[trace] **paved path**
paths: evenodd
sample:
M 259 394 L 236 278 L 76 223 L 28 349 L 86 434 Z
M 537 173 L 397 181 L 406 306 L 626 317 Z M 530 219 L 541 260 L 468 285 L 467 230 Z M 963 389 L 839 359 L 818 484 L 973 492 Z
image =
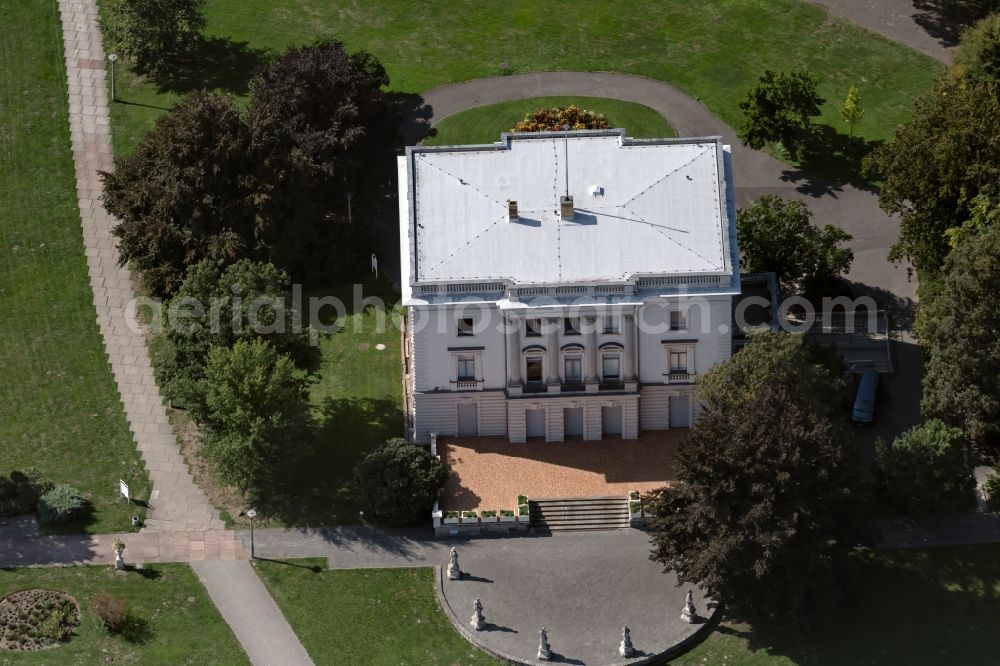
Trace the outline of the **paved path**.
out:
M 98 321 L 107 354 L 130 427 L 149 474 L 153 488 L 146 526 L 162 530 L 201 530 L 225 527 L 202 490 L 196 486 L 181 455 L 155 379 L 143 333 L 129 326 L 126 308 L 136 292 L 130 270 L 119 265 L 120 258 L 111 230 L 115 222 L 100 203 L 101 181 L 98 171 L 113 171 L 112 147 L 106 87 L 105 55 L 102 49 L 95 0 L 60 0 L 66 70 L 69 90 L 69 113 L 76 182 L 86 255 Z
M 970 513 L 946 513 L 882 519 L 870 522 L 880 532 L 880 548 L 922 548 L 935 546 L 966 545 L 1000 543 L 1000 513 L 968 512 Z
M 249 562 L 245 561 L 192 562 L 191 566 L 226 621 L 232 629 L 253 664 L 257 666 L 289 666 L 312 665 L 312 661 L 299 640 Z
M 408 145 L 417 142 L 434 123 L 449 115 L 468 109 L 504 101 L 547 95 L 583 95 L 619 99 L 649 106 L 669 120 L 680 136 L 721 136 L 732 146 L 737 207 L 747 206 L 759 195 L 769 193 L 808 202 L 818 224 L 835 224 L 854 236 L 850 245 L 856 253 L 849 278 L 875 291 L 892 308 L 907 308 L 915 297 L 915 284 L 908 281 L 905 266 L 890 264 L 886 259 L 889 248 L 898 237 L 899 221 L 889 217 L 878 207 L 876 191 L 813 177 L 766 154 L 743 146 L 732 129 L 717 118 L 703 105 L 675 87 L 661 81 L 632 75 L 588 72 L 540 72 L 472 80 L 438 88 L 423 94 L 424 106 L 403 126 L 404 137 Z
M 806 0 L 824 9 L 833 15 L 849 21 L 878 34 L 914 49 L 945 63 L 950 64 L 959 29 L 952 23 L 941 20 L 935 12 L 916 9 L 914 0 Z

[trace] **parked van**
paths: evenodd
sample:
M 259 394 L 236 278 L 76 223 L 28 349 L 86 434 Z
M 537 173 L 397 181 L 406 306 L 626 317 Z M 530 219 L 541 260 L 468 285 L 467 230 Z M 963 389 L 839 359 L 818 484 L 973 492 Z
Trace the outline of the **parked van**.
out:
M 869 425 L 874 421 L 876 402 L 880 376 L 875 370 L 869 369 L 862 374 L 851 413 L 851 421 L 857 425 Z

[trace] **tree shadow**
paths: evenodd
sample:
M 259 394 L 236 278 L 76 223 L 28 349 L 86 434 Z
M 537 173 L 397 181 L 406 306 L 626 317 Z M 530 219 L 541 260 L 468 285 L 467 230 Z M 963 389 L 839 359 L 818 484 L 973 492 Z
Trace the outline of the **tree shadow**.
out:
M 125 620 L 119 633 L 126 642 L 139 645 L 146 643 L 155 635 L 148 621 L 129 612 Z
M 913 5 L 917 12 L 913 15 L 914 21 L 941 44 L 948 47 L 956 46 L 964 29 L 998 8 L 995 0 L 913 0 Z
M 318 565 L 305 565 L 290 561 L 261 557 L 257 557 L 256 560 L 269 562 L 286 566 L 305 569 L 310 571 L 315 574 L 321 573 L 324 569 Z
M 162 572 L 157 569 L 151 568 L 140 568 L 133 565 L 126 565 L 125 570 L 128 572 L 135 573 L 148 580 L 156 580 L 162 578 Z
M 169 73 L 155 77 L 154 81 L 160 93 L 169 91 L 182 94 L 201 89 L 213 90 L 218 89 L 238 95 L 246 94 L 249 90 L 249 84 L 258 71 L 272 60 L 275 54 L 268 50 L 251 47 L 247 41 L 236 41 L 222 37 L 201 37 L 196 47 L 172 68 Z
M 847 183 L 863 190 L 877 192 L 874 182 L 862 174 L 862 161 L 871 151 L 883 143 L 882 140 L 868 141 L 861 137 L 851 136 L 840 132 L 828 125 L 818 125 L 813 127 L 813 132 L 798 161 L 799 170 L 785 170 L 782 175 L 782 180 L 798 183 L 797 191 L 811 197 L 833 196 L 842 190 L 842 183 Z
M 400 120 L 398 131 L 406 146 L 415 145 L 425 137 L 432 134 L 433 130 L 430 124 L 430 120 L 433 116 L 433 108 L 425 102 L 421 95 L 414 93 L 395 92 L 386 94 L 395 106 Z

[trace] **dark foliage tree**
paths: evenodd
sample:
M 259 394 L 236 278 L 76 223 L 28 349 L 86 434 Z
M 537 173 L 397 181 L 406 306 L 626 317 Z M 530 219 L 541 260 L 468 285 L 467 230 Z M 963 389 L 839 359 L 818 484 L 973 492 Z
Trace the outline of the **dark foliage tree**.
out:
M 390 82 L 378 59 L 365 52 L 349 53 L 338 41 L 324 41 L 309 46 L 293 48 L 264 68 L 252 82 L 248 121 L 252 129 L 254 150 L 265 187 L 262 193 L 262 213 L 275 261 L 297 277 L 316 276 L 335 278 L 351 267 L 363 235 L 360 228 L 347 225 L 346 193 L 377 190 L 366 179 L 381 180 L 394 164 L 395 151 L 400 142 L 397 130 L 399 115 L 382 88 Z M 363 196 L 354 202 L 355 212 L 363 211 Z
M 917 270 L 938 271 L 949 251 L 948 230 L 960 227 L 970 219 L 976 198 L 986 188 L 995 186 L 1000 179 L 1000 88 L 996 82 L 968 81 L 951 72 L 939 76 L 932 91 L 916 100 L 913 118 L 898 127 L 891 142 L 875 149 L 865 161 L 866 172 L 883 180 L 878 203 L 887 213 L 901 215 L 900 237 L 889 255 L 892 260 L 910 259 Z
M 1000 319 L 1000 226 L 991 224 L 978 233 L 967 233 L 945 261 L 942 275 L 921 305 L 921 332 L 926 354 L 922 411 L 927 418 L 939 418 L 948 424 L 960 427 L 973 443 L 985 443 L 1000 433 Z
M 254 499 L 268 496 L 280 483 L 276 480 L 284 477 L 282 471 L 294 466 L 301 454 L 310 422 L 308 380 L 302 377 L 289 357 L 281 354 L 265 340 L 238 340 L 231 348 L 214 347 L 208 355 L 204 379 L 206 411 L 202 432 L 202 449 L 222 482 L 234 486 Z
M 146 134 L 131 156 L 116 160 L 115 172 L 104 174 L 103 200 L 107 210 L 120 220 L 112 232 L 118 237 L 122 261 L 131 263 L 140 270 L 144 284 L 154 295 L 169 296 L 181 285 L 187 267 L 204 259 L 221 262 L 256 256 L 261 251 L 255 239 L 255 186 L 249 174 L 252 160 L 249 148 L 249 135 L 232 98 L 199 92 L 187 97 L 170 112 L 159 119 L 152 130 Z
M 801 150 L 808 142 L 812 129 L 811 118 L 820 115 L 820 106 L 826 101 L 817 93 L 815 82 L 810 74 L 798 71 L 776 73 L 771 70 L 766 70 L 755 85 L 747 91 L 746 98 L 739 104 L 745 115 L 744 125 L 740 133 L 740 139 L 744 144 L 756 149 L 761 149 L 769 142 L 780 142 L 793 159 L 797 159 Z
M 939 420 L 933 419 L 911 429 L 896 438 L 891 446 L 879 439 L 876 449 L 876 469 L 881 489 L 889 500 L 902 510 L 912 513 L 963 511 L 975 503 L 975 481 L 961 430 L 949 427 Z
M 781 333 L 757 334 L 744 349 L 706 374 L 697 391 L 706 404 L 702 416 L 677 454 L 677 482 L 652 494 L 652 558 L 677 573 L 680 579 L 697 582 L 741 617 L 783 616 L 805 621 L 841 600 L 843 557 L 854 542 L 859 497 L 857 465 L 848 439 L 840 430 L 836 401 L 829 398 L 843 390 L 842 380 L 817 359 L 800 337 Z
M 205 362 L 212 348 L 228 348 L 240 340 L 266 339 L 279 354 L 287 355 L 297 368 L 310 372 L 318 370 L 320 358 L 318 347 L 310 344 L 308 329 L 299 329 L 299 315 L 292 301 L 289 276 L 271 264 L 242 260 L 225 267 L 207 259 L 191 268 L 185 281 L 169 304 L 166 320 L 167 342 L 157 364 L 158 374 L 165 391 L 170 398 L 188 409 L 197 422 L 206 419 L 203 380 Z
M 137 73 L 156 76 L 164 74 L 189 59 L 192 52 L 199 43 L 204 22 L 201 12 L 204 0 L 107 0 L 102 3 L 101 28 L 107 50 L 133 59 Z
M 853 250 L 841 247 L 841 243 L 851 240 L 852 236 L 841 229 L 830 225 L 819 227 L 812 224 L 812 214 L 805 202 L 784 200 L 775 195 L 763 195 L 756 200 L 752 206 L 738 211 L 737 224 L 742 270 L 749 272 L 774 271 L 785 286 L 800 285 L 807 294 L 813 295 L 830 286 L 833 280 L 849 270 L 853 259 Z
M 963 32 L 960 45 L 955 54 L 954 63 L 960 76 L 974 80 L 1000 80 L 1000 14 L 994 14 L 984 18 L 973 26 Z
M 427 517 L 447 477 L 447 471 L 442 462 L 424 448 L 411 444 L 400 438 L 392 438 L 384 445 L 367 456 L 355 469 L 355 475 L 368 518 L 382 525 L 397 526 L 415 524 Z

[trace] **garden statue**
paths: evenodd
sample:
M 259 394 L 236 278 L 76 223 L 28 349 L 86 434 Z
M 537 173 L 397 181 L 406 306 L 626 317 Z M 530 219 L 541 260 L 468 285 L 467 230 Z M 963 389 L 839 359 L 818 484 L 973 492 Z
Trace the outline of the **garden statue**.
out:
M 625 625 L 622 632 L 622 639 L 619 648 L 619 656 L 630 658 L 635 656 L 635 650 L 633 645 L 632 645 L 629 628 Z
M 548 640 L 546 629 L 542 627 L 539 633 L 539 646 L 537 654 L 537 659 L 545 661 L 551 660 L 552 654 Z
M 474 606 L 474 612 L 471 618 L 470 623 L 473 628 L 478 631 L 483 629 L 485 626 L 485 619 L 482 610 L 484 609 L 478 596 L 474 601 L 473 608 Z
M 693 600 L 693 592 L 691 588 L 689 588 L 686 593 L 685 606 L 681 614 L 681 619 L 686 622 L 690 623 L 694 623 L 698 618 L 697 612 Z
M 125 570 L 125 564 L 122 555 L 125 548 L 125 543 L 120 539 L 117 538 L 111 543 L 116 555 L 115 564 L 115 570 Z
M 461 578 L 461 571 L 458 562 L 458 555 L 456 547 L 452 547 L 450 553 L 450 560 L 447 571 L 448 577 L 451 580 L 457 580 Z

